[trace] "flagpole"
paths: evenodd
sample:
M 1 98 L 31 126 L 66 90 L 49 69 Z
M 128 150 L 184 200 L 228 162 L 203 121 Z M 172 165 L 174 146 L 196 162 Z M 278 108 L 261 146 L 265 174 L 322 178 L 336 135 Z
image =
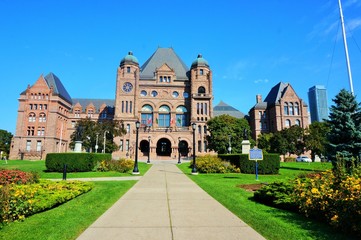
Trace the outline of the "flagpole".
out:
M 350 62 L 348 51 L 347 41 L 345 28 L 344 23 L 344 19 L 342 9 L 341 0 L 338 0 L 339 6 L 340 14 L 342 29 L 344 45 L 346 58 L 347 67 L 349 80 L 351 94 L 354 95 L 353 84 L 352 79 L 352 75 L 351 71 Z

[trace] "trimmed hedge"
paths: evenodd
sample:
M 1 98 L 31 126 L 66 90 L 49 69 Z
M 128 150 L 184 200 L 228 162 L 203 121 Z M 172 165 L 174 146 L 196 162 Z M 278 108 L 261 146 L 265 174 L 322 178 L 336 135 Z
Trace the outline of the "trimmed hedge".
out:
M 218 154 L 218 155 L 221 159 L 229 162 L 233 165 L 240 169 L 241 173 L 246 173 L 251 174 L 255 173 L 255 161 L 252 160 L 252 161 L 248 159 L 248 154 Z M 258 173 L 261 174 L 277 174 L 279 173 L 280 163 L 280 158 L 279 154 L 263 154 L 263 159 L 262 161 L 258 161 Z
M 67 166 L 67 172 L 84 172 L 93 171 L 96 166 L 98 162 L 105 160 L 111 160 L 111 154 L 91 153 L 47 153 L 45 164 L 46 164 L 47 171 L 52 172 L 63 172 L 64 164 L 68 165 Z

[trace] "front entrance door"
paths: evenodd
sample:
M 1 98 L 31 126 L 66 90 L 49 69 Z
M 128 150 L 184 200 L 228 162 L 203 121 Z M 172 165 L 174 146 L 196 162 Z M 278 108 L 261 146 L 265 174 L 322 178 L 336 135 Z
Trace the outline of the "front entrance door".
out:
M 180 141 L 179 146 L 179 152 L 181 155 L 182 156 L 188 156 L 188 144 L 187 142 L 183 140 L 184 141 Z
M 161 138 L 157 143 L 157 147 L 156 151 L 158 156 L 171 156 L 172 149 L 171 148 L 171 143 L 168 139 L 164 138 Z

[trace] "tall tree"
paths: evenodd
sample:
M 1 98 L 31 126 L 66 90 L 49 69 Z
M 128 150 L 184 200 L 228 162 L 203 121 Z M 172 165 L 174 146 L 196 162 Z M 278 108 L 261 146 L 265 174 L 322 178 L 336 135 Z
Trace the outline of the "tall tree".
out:
M 311 152 L 311 157 L 314 162 L 316 155 L 321 156 L 325 156 L 326 154 L 326 147 L 328 143 L 327 136 L 329 132 L 329 127 L 327 123 L 325 122 L 317 122 L 317 121 L 310 124 L 306 131 L 304 139 L 305 143 L 306 150 L 312 151 Z
M 5 152 L 8 156 L 10 150 L 11 140 L 13 136 L 12 133 L 9 132 L 5 130 L 0 129 L 0 151 L 3 151 L 3 155 Z
M 273 137 L 273 133 L 263 133 L 258 137 L 257 142 L 257 144 L 258 148 L 263 150 L 263 151 L 267 153 L 271 151 L 271 142 Z
M 236 118 L 229 115 L 221 115 L 216 117 L 215 117 L 208 121 L 207 124 L 210 134 L 207 138 L 208 144 L 208 149 L 213 150 L 221 154 L 228 153 L 229 139 L 231 143 L 232 153 L 242 153 L 242 142 L 246 137 L 248 141 L 250 137 L 250 129 L 247 119 L 242 119 Z
M 288 149 L 288 153 L 291 154 L 301 155 L 305 151 L 304 138 L 304 129 L 297 125 L 294 125 L 281 131 L 282 135 L 286 140 Z
M 331 106 L 328 123 L 330 127 L 330 131 L 328 135 L 328 152 L 334 167 L 338 165 L 338 161 L 342 160 L 346 169 L 351 170 L 351 167 L 356 163 L 354 160 L 359 158 L 361 147 L 361 119 L 360 104 L 356 102 L 356 97 L 351 93 L 344 89 L 342 89 L 339 93 L 332 101 L 336 104 Z M 339 155 L 339 159 L 335 157 Z
M 104 148 L 104 135 L 106 140 L 106 147 L 105 152 L 112 152 L 116 150 L 119 146 L 113 141 L 113 137 L 120 136 L 125 133 L 125 131 L 122 121 L 105 121 L 97 122 L 87 118 L 84 119 L 81 119 L 77 122 L 76 127 L 76 131 L 73 132 L 71 136 L 71 141 L 70 146 L 74 147 L 76 141 L 82 141 L 82 147 L 88 151 L 93 150 L 91 151 L 95 151 L 95 145 L 97 144 L 99 148 L 97 152 L 101 152 Z

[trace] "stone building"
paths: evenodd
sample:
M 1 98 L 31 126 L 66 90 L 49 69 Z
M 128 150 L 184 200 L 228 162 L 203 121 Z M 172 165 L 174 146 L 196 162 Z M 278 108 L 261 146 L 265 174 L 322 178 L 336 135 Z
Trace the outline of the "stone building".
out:
M 60 80 L 52 72 L 45 77 L 40 76 L 33 86 L 27 88 L 20 96 L 16 131 L 11 147 L 10 158 L 15 159 L 19 158 L 34 159 L 44 158 L 45 154 L 52 152 L 67 152 L 73 150 L 69 148 L 70 136 L 74 131 L 77 120 L 87 117 L 98 121 L 104 119 L 122 120 L 127 133 L 114 139 L 115 143 L 119 145 L 118 151 L 113 152 L 113 158 L 134 157 L 136 136 L 136 121 L 141 122 L 138 130 L 139 158 L 143 159 L 147 158 L 149 153 L 151 159 L 164 159 L 175 158 L 180 154 L 184 156 L 190 156 L 193 145 L 193 134 L 192 123 L 196 125 L 195 134 L 195 144 L 197 154 L 204 154 L 207 150 L 206 136 L 207 132 L 206 122 L 211 118 L 213 113 L 212 102 L 212 72 L 207 61 L 200 55 L 193 61 L 190 68 L 182 61 L 172 48 L 158 48 L 148 60 L 141 66 L 135 56 L 130 52 L 121 61 L 117 70 L 115 96 L 115 100 L 109 99 L 91 99 L 71 98 Z
M 261 133 L 267 133 L 276 132 L 293 125 L 297 125 L 305 129 L 309 125 L 308 108 L 307 104 L 302 99 L 298 97 L 292 86 L 288 83 L 284 83 L 280 82 L 272 88 L 264 100 L 263 101 L 261 95 L 256 95 L 256 105 L 249 110 L 249 120 L 252 133 L 252 138 L 256 140 Z

